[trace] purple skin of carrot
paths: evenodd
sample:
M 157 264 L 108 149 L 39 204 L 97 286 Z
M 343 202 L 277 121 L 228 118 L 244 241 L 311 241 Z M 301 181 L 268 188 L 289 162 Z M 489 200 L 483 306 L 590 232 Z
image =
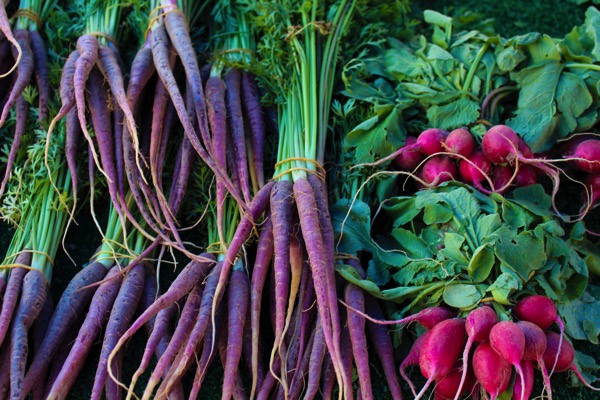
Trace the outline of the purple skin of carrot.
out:
M 113 306 L 106 328 L 106 333 L 104 339 L 94 383 L 92 390 L 91 398 L 96 400 L 101 398 L 103 386 L 105 385 L 108 375 L 108 368 L 113 368 L 108 363 L 111 352 L 133 318 L 143 291 L 145 268 L 142 264 L 138 264 L 131 269 L 125 277 Z
M 323 380 L 321 393 L 324 400 L 331 400 L 333 397 L 333 391 L 336 380 L 335 370 L 330 354 L 327 354 L 324 361 L 323 374 Z
M 264 186 L 264 167 L 263 167 L 265 132 L 264 117 L 262 112 L 262 108 L 254 75 L 244 72 L 242 76 L 242 91 L 244 111 L 248 118 L 252 135 L 251 139 L 253 160 L 252 161 L 252 166 L 255 170 L 259 187 Z
M 75 72 L 73 78 L 74 95 L 80 124 L 83 133 L 90 145 L 93 143 L 90 135 L 87 129 L 86 116 L 85 91 L 88 78 L 98 58 L 98 43 L 96 37 L 91 35 L 82 35 L 77 42 L 77 49 L 79 52 L 79 56 L 76 61 L 75 66 Z M 92 152 L 95 161 L 97 162 L 96 155 Z
M 169 195 L 169 205 L 171 212 L 175 215 L 177 214 L 183 202 L 190 176 L 192 172 L 195 158 L 195 153 L 189 141 L 185 136 L 182 140 L 176 161 L 174 178 Z
M 211 351 L 212 347 L 212 327 L 209 326 L 207 331 L 206 340 L 203 347 L 199 358 L 193 383 L 189 398 L 194 399 L 199 398 L 198 394 L 202 386 L 208 367 L 211 363 L 215 355 L 213 351 Z
M 115 103 L 113 98 L 113 121 L 114 143 L 114 155 L 117 180 L 116 184 L 118 193 L 125 193 L 125 174 L 124 165 L 123 142 L 123 126 L 122 122 L 124 117 L 123 112 L 119 106 Z
M 229 169 L 231 176 L 232 182 L 238 194 L 242 192 L 241 186 L 240 179 L 236 163 L 234 151 L 233 146 L 227 146 L 227 165 Z M 233 141 L 230 129 L 228 129 L 227 136 L 227 140 L 230 144 Z
M 341 332 L 341 343 L 340 343 L 342 354 L 343 373 L 347 382 L 352 382 L 352 367 L 354 358 L 353 355 L 352 345 L 348 328 L 347 320 L 346 319 L 347 315 L 343 315 L 342 324 L 343 328 Z M 345 397 L 351 399 L 353 398 L 353 392 L 352 385 L 345 386 Z M 357 364 L 356 360 L 354 363 Z
M 108 280 L 100 285 L 94 294 L 87 315 L 80 328 L 72 348 L 69 353 L 53 383 L 51 388 L 48 394 L 47 399 L 65 398 L 83 368 L 86 358 L 97 338 L 100 331 L 104 326 L 119 290 L 122 280 L 122 275 L 120 274 L 119 267 L 113 266 L 106 276 Z
M 270 393 L 277 381 L 274 375 L 270 373 L 268 373 L 262 383 L 257 392 L 256 400 L 266 400 L 270 398 Z M 274 364 L 273 362 L 273 370 L 277 372 L 279 369 L 281 360 L 277 354 Z
M 76 50 L 70 53 L 63 67 L 60 83 L 59 92 L 62 105 L 57 114 L 53 119 L 51 125 L 52 126 L 59 120 L 65 117 L 70 110 L 74 108 L 75 103 L 74 86 L 74 78 L 76 67 L 76 63 L 80 55 L 78 51 Z
M 314 343 L 314 339 L 315 335 L 313 330 L 310 334 L 309 340 L 304 349 L 306 350 L 303 354 L 302 358 L 299 364 L 297 369 L 294 374 L 293 378 L 291 379 L 289 395 L 290 398 L 294 399 L 299 397 L 307 376 L 309 373 L 310 367 L 311 351 Z
M 259 368 L 260 343 L 259 339 L 260 335 L 260 318 L 262 302 L 262 295 L 265 284 L 267 273 L 269 269 L 273 255 L 274 248 L 273 241 L 272 220 L 269 215 L 263 224 L 262 230 L 259 238 L 256 252 L 256 256 L 252 272 L 251 285 L 250 314 L 250 320 L 252 340 L 252 358 L 251 362 L 252 366 L 252 385 L 250 398 L 253 398 L 257 387 L 259 387 L 262 380 L 260 379 L 258 374 Z
M 25 132 L 29 107 L 22 94 L 20 94 L 16 102 L 16 113 L 15 132 L 13 142 L 12 142 L 5 168 L 5 174 L 2 182 L 0 186 L 0 196 L 1 198 L 11 174 L 12 168 L 20 146 L 22 137 Z
M 358 314 L 350 312 L 347 316 L 348 329 L 359 380 L 362 397 L 365 399 L 373 399 L 369 366 L 369 357 L 365 330 L 366 326 L 366 320 Z M 365 310 L 365 302 L 364 295 L 361 289 L 351 283 L 347 282 L 345 287 L 344 294 L 345 301 L 354 308 L 363 311 Z M 362 279 L 364 279 L 365 275 L 364 271 L 357 260 L 352 259 L 347 262 L 359 271 Z
M 7 342 L 9 345 L 0 347 L 0 398 L 3 399 L 9 398 L 8 397 L 10 385 L 10 361 L 11 347 L 10 345 L 11 339 L 9 336 Z
M 14 317 L 12 325 L 11 362 L 11 371 L 10 376 L 11 386 L 10 395 L 12 399 L 21 399 L 24 395 L 23 390 L 24 376 L 29 348 L 28 339 L 28 332 L 36 318 L 37 318 L 43 307 L 48 291 L 48 283 L 44 274 L 38 270 L 31 270 L 24 276 L 20 301 Z
M 34 69 L 34 63 L 32 51 L 30 45 L 30 35 L 28 30 L 15 30 L 15 37 L 21 48 L 22 52 L 22 57 L 17 67 L 17 75 L 7 101 L 3 108 L 0 120 L 0 126 L 3 126 L 9 114 L 10 110 L 29 83 Z M 17 50 L 13 47 L 13 57 L 17 59 Z
M 146 41 L 137 53 L 131 65 L 130 72 L 130 76 L 127 89 L 127 95 L 129 103 L 131 109 L 135 111 L 139 98 L 143 90 L 155 71 L 153 56 L 149 39 L 146 40 Z M 152 35 L 151 31 L 148 35 Z
M 275 340 L 271 357 L 271 364 L 273 361 L 275 352 L 279 351 L 283 341 L 282 335 L 285 326 L 286 312 L 286 307 L 288 300 L 291 274 L 290 267 L 290 247 L 293 224 L 293 184 L 289 181 L 279 181 L 273 187 L 270 200 L 272 224 L 274 243 L 273 270 L 275 285 L 274 291 L 275 295 Z M 285 360 L 286 355 L 280 352 L 280 357 Z M 284 383 L 286 377 L 282 376 Z M 281 364 L 285 367 L 285 362 Z
M 47 330 L 50 320 L 54 311 L 54 302 L 51 296 L 49 294 L 45 300 L 43 307 L 37 319 L 32 326 L 32 353 L 35 354 L 40 347 Z M 33 400 L 41 399 L 45 399 L 45 389 L 44 385 L 38 385 L 33 391 Z
M 394 354 L 392 342 L 389 333 L 388 329 L 384 326 L 367 321 L 367 332 L 381 363 L 393 400 L 401 400 L 402 398 L 400 386 L 396 372 L 396 363 L 394 359 Z M 384 318 L 383 312 L 375 299 L 371 297 L 367 297 L 365 306 L 368 313 L 379 318 Z
M 77 151 L 81 133 L 81 129 L 78 120 L 77 111 L 73 106 L 67 114 L 67 118 L 65 122 L 65 155 L 69 171 L 70 171 L 72 183 L 72 191 L 74 196 L 77 196 L 78 186 L 77 155 Z
M 13 314 L 21 292 L 22 284 L 24 277 L 27 273 L 28 270 L 24 268 L 12 268 L 8 279 L 0 313 L 0 347 L 3 343 L 10 324 L 13 319 Z M 32 255 L 28 252 L 23 252 L 16 257 L 15 264 L 30 266 Z
M 159 172 L 159 168 L 162 168 L 162 165 L 158 163 L 159 154 L 162 142 L 163 142 L 162 138 L 165 132 L 163 128 L 165 117 L 168 108 L 169 99 L 169 95 L 165 87 L 160 80 L 158 81 L 155 88 L 152 112 L 152 120 L 150 137 L 149 160 L 150 169 L 153 183 L 158 189 L 162 190 L 162 180 L 160 179 L 162 174 Z
M 0 302 L 2 302 L 6 288 L 6 280 L 4 277 L 0 277 Z
M 72 344 L 73 344 L 76 338 L 79 326 L 72 326 L 69 330 L 65 339 L 65 345 L 61 352 L 58 353 L 53 360 L 48 369 L 48 374 L 47 378 L 45 382 L 45 388 L 44 393 L 43 400 L 47 400 L 48 394 L 52 386 L 64 364 L 72 348 Z
M 228 399 L 232 398 L 235 400 L 245 400 L 247 397 L 244 392 L 244 388 L 240 376 L 239 371 L 236 369 L 234 372 L 235 376 L 233 379 L 234 386 L 231 393 L 231 396 L 225 397 Z M 228 361 L 227 356 L 230 352 L 229 350 L 227 341 L 225 339 L 225 335 L 220 335 L 219 340 L 218 347 L 222 365 L 226 366 Z
M 175 330 L 167 347 L 161 356 L 152 374 L 160 377 L 167 371 L 177 353 L 181 348 L 187 339 L 190 331 L 196 319 L 195 318 L 199 311 L 203 292 L 200 285 L 196 285 L 189 294 L 185 303 Z
M 103 85 L 103 81 L 102 76 L 98 70 L 94 69 L 89 75 L 88 84 L 88 100 L 89 108 L 100 154 L 102 166 L 107 176 L 107 184 L 112 202 L 120 214 L 120 208 L 118 200 L 117 173 L 114 160 L 113 134 L 108 106 L 109 102 L 108 94 Z
M 50 84 L 48 74 L 48 67 L 47 50 L 43 39 L 37 30 L 30 31 L 31 47 L 35 68 L 35 74 L 39 95 L 39 122 L 41 122 L 47 118 L 48 114 L 47 105 L 50 94 Z
M 318 309 L 321 319 L 326 344 L 336 370 L 336 375 L 344 387 L 351 384 L 342 380 L 345 380 L 341 358 L 341 351 L 339 347 L 339 339 L 340 329 L 337 293 L 335 285 L 335 271 L 333 261 L 334 248 L 327 248 L 322 229 L 333 229 L 321 226 L 321 215 L 324 209 L 318 209 L 315 192 L 307 179 L 301 178 L 294 183 L 294 196 L 296 200 L 301 228 L 309 257 L 314 283 Z M 330 225 L 330 219 L 325 224 Z
M 227 113 L 229 118 L 235 156 L 243 197 L 247 204 L 251 199 L 249 174 L 244 129 L 244 121 L 241 100 L 241 72 L 236 68 L 232 68 L 225 76 Z
M 90 286 L 104 278 L 107 272 L 106 267 L 102 264 L 97 262 L 93 262 L 81 270 L 71 281 L 63 293 L 57 305 L 45 338 L 40 349 L 35 355 L 32 363 L 27 373 L 25 381 L 25 393 L 28 393 L 36 382 L 44 375 L 49 364 L 58 350 L 63 344 L 69 327 L 78 324 L 78 320 L 83 317 L 85 311 L 96 290 L 95 287 Z
M 232 274 L 229 285 L 227 302 L 228 310 L 228 326 L 227 349 L 227 354 L 224 367 L 224 376 L 222 398 L 223 400 L 230 399 L 235 391 L 236 386 L 236 376 L 239 376 L 238 372 L 242 351 L 242 342 L 249 298 L 249 282 L 248 277 L 243 269 L 235 269 Z
M 314 340 L 310 357 L 310 364 L 306 389 L 305 399 L 313 399 L 318 394 L 319 388 L 319 383 L 321 378 L 321 374 L 325 357 L 326 350 L 326 346 L 324 341 L 323 330 L 320 323 L 320 316 L 318 316 L 314 326 Z

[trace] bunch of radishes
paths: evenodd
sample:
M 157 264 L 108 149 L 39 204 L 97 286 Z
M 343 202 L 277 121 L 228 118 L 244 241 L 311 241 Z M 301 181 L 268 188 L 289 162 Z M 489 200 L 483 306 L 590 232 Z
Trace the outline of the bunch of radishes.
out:
M 593 205 L 600 197 L 600 140 L 592 139 L 574 141 L 564 159 L 550 160 L 535 156 L 527 144 L 507 125 L 497 125 L 490 128 L 483 137 L 479 146 L 468 128 L 460 128 L 449 132 L 435 128 L 426 129 L 417 137 L 407 137 L 405 146 L 384 159 L 394 158 L 396 167 L 402 170 L 415 172 L 423 185 L 429 187 L 436 186 L 445 181 L 456 180 L 472 185 L 486 193 L 496 192 L 503 193 L 511 186 L 523 187 L 537 183 L 540 172 L 551 178 L 554 184 L 554 192 L 558 191 L 559 175 L 565 169 L 558 166 L 560 162 L 572 160 L 575 167 L 582 171 L 589 173 L 585 181 L 588 191 L 587 197 Z
M 464 318 L 456 318 L 447 309 L 436 307 L 425 309 L 408 320 L 396 321 L 402 323 L 417 321 L 428 330 L 414 342 L 410 352 L 400 366 L 400 373 L 408 382 L 416 399 L 421 398 L 435 381 L 435 399 L 457 399 L 462 396 L 476 395 L 482 390 L 494 399 L 507 390 L 513 381 L 513 367 L 516 373 L 512 387 L 513 399 L 523 400 L 529 398 L 533 389 L 535 367 L 541 371 L 548 399 L 552 397 L 549 376 L 554 372 L 573 371 L 589 389 L 598 390 L 587 383 L 574 363 L 574 349 L 568 341 L 564 340 L 563 325 L 553 302 L 545 296 L 533 295 L 522 299 L 512 309 L 512 316 L 519 322 L 501 321 L 492 307 L 483 306 L 473 310 Z M 418 365 L 427 382 L 418 394 L 405 372 L 406 368 L 413 365 Z M 561 334 L 548 330 L 554 322 L 559 326 Z M 474 344 L 475 350 L 470 352 Z

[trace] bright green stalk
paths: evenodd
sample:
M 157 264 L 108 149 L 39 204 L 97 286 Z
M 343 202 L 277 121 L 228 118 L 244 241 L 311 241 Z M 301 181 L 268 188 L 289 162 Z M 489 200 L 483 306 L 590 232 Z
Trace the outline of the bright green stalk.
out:
M 87 16 L 85 32 L 86 34 L 95 33 L 99 33 L 107 35 L 113 39 L 118 41 L 118 33 L 117 26 L 120 21 L 121 9 L 125 4 L 118 0 L 105 0 L 104 4 L 100 5 Z M 106 46 L 108 44 L 107 39 L 101 36 L 97 37 L 99 43 Z M 91 7 L 91 4 L 96 2 L 90 1 L 87 7 Z

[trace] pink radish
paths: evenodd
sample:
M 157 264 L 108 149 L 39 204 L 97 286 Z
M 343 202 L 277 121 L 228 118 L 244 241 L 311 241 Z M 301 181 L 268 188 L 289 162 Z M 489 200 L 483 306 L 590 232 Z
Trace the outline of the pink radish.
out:
M 430 334 L 423 343 L 419 359 L 419 363 L 422 374 L 428 379 L 426 383 L 415 399 L 421 399 L 432 382 L 446 376 L 451 370 L 461 353 L 466 341 L 465 319 L 454 318 L 440 322 L 432 328 Z
M 580 380 L 588 388 L 595 391 L 600 391 L 600 388 L 591 386 L 576 367 L 573 361 L 575 355 L 573 347 L 570 342 L 563 340 L 561 335 L 551 331 L 546 331 L 547 347 L 543 357 L 543 360 L 546 367 L 555 364 L 555 372 L 561 372 L 571 370 Z
M 529 159 L 534 157 L 534 155 L 530 148 L 521 137 L 518 141 L 517 149 L 522 156 Z
M 525 390 L 523 390 L 521 385 L 521 381 L 517 380 L 514 385 L 512 399 L 517 400 L 523 398 L 528 400 L 533 390 L 534 378 L 534 371 L 532 362 L 523 360 L 521 363 L 521 367 L 523 371 L 525 379 Z
M 538 183 L 537 173 L 536 169 L 529 165 L 520 165 L 515 178 L 515 182 L 516 186 L 520 187 L 524 187 L 532 185 Z
M 510 127 L 503 125 L 496 125 L 489 129 L 482 139 L 481 147 L 484 154 L 490 161 L 496 164 L 503 164 L 512 161 L 516 156 L 516 152 L 518 148 L 519 138 L 515 132 Z
M 450 157 L 446 156 L 435 156 L 426 161 L 419 173 L 419 175 L 423 181 L 432 186 L 436 186 L 447 181 L 454 180 L 457 175 L 457 170 L 456 166 Z
M 522 387 L 525 387 L 523 371 L 520 364 L 525 351 L 525 337 L 523 332 L 516 323 L 509 321 L 501 321 L 495 325 L 490 332 L 489 337 L 491 347 L 504 359 L 512 364 L 517 371 L 520 377 Z
M 449 399 L 458 398 L 471 390 L 475 383 L 474 377 L 472 369 L 469 369 L 466 382 L 466 386 L 462 386 L 462 380 L 460 366 L 459 364 L 444 377 L 436 382 L 435 391 L 435 396 L 444 399 Z
M 582 160 L 574 160 L 577 167 L 583 171 L 593 173 L 600 172 L 600 140 L 596 139 L 590 139 L 582 142 L 577 145 L 573 153 L 573 157 L 584 159 Z
M 474 374 L 478 382 L 490 395 L 491 400 L 495 400 L 498 396 L 506 390 L 510 382 L 512 370 L 510 363 L 504 359 L 493 350 L 488 342 L 479 345 L 474 353 L 472 362 Z
M 588 192 L 585 196 L 589 196 L 590 204 L 592 206 L 596 204 L 600 198 L 600 176 L 599 172 L 594 174 L 590 174 L 585 177 L 584 184 L 586 185 Z
M 418 136 L 416 144 L 423 155 L 430 156 L 440 152 L 444 151 L 443 144 L 449 133 L 446 131 L 436 128 L 431 128 L 424 131 Z
M 410 136 L 406 138 L 405 146 L 402 148 L 407 150 L 401 152 L 395 157 L 394 162 L 399 169 L 411 171 L 415 169 L 424 159 L 425 157 L 419 150 L 415 145 L 417 141 L 416 137 Z
M 469 354 L 471 347 L 474 342 L 479 343 L 486 342 L 489 338 L 490 332 L 494 325 L 498 322 L 498 318 L 495 312 L 491 307 L 483 306 L 470 312 L 466 319 L 465 327 L 468 338 L 462 356 L 463 361 L 461 378 L 454 399 L 457 399 L 462 393 L 462 389 L 466 379 L 469 368 L 468 369 Z
M 513 175 L 513 170 L 511 166 L 505 165 L 494 165 L 492 173 L 492 178 L 494 186 L 495 192 L 500 193 L 504 193 L 508 188 L 508 186 L 511 180 Z
M 552 300 L 545 296 L 539 295 L 532 295 L 522 299 L 512 308 L 512 312 L 518 319 L 531 322 L 537 325 L 543 330 L 547 329 L 554 323 L 558 324 L 561 334 L 561 339 L 559 344 L 558 351 L 560 354 L 560 347 L 562 343 L 562 338 L 564 334 L 564 325 L 562 321 L 558 316 L 557 310 Z M 550 375 L 554 372 L 555 368 L 554 365 L 551 370 Z
M 482 181 L 484 181 L 489 174 L 491 169 L 491 163 L 480 150 L 474 152 L 471 156 L 461 161 L 459 166 L 460 174 L 464 182 L 468 184 L 472 184 L 480 189 Z
M 552 399 L 551 387 L 547 371 L 543 360 L 543 356 L 546 350 L 547 344 L 546 336 L 541 328 L 532 322 L 526 321 L 519 321 L 517 324 L 523 332 L 525 337 L 525 350 L 523 358 L 523 361 L 530 362 L 536 362 L 542 373 L 545 388 L 548 392 L 549 399 Z M 528 384 L 527 380 L 527 376 L 525 376 L 526 384 Z
M 465 157 L 470 157 L 473 152 L 475 148 L 475 141 L 473 137 L 467 128 L 460 128 L 456 129 L 449 133 L 443 144 L 443 146 L 447 152 L 453 153 Z
M 410 379 L 405 372 L 406 368 L 411 366 L 418 365 L 422 346 L 426 338 L 431 334 L 431 329 L 419 336 L 413 344 L 409 353 L 399 366 L 400 374 L 402 377 L 408 384 L 415 398 L 417 395 L 414 385 Z

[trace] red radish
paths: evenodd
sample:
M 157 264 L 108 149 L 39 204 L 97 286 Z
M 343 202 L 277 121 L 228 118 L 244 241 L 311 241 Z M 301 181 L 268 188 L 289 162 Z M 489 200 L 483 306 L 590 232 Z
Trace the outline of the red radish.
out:
M 481 147 L 484 154 L 490 161 L 496 164 L 503 164 L 511 161 L 517 157 L 519 138 L 515 132 L 509 127 L 505 125 L 496 125 L 489 129 L 483 137 Z
M 457 175 L 457 170 L 456 166 L 450 157 L 446 156 L 435 156 L 427 160 L 420 171 L 419 175 L 423 181 L 432 186 L 435 186 L 447 181 L 454 180 Z
M 512 312 L 518 319 L 531 322 L 537 325 L 543 330 L 547 329 L 554 323 L 558 324 L 561 334 L 561 341 L 558 352 L 560 352 L 560 346 L 562 343 L 562 337 L 564 334 L 564 324 L 558 315 L 556 307 L 552 301 L 552 300 L 545 296 L 539 295 L 532 295 L 522 299 L 512 308 Z M 551 369 L 550 376 L 554 372 L 555 368 Z
M 473 137 L 467 128 L 460 128 L 454 130 L 450 132 L 445 141 L 443 145 L 447 152 L 453 153 L 465 157 L 469 157 L 473 154 L 475 147 L 475 141 Z
M 418 137 L 416 144 L 421 152 L 426 156 L 430 156 L 440 152 L 444 151 L 443 144 L 449 133 L 446 131 L 436 128 L 432 128 L 424 130 Z
M 525 337 L 525 352 L 523 357 L 523 361 L 532 362 L 536 362 L 542 373 L 545 388 L 548 392 L 549 399 L 553 398 L 552 397 L 551 387 L 548 375 L 543 358 L 547 345 L 547 341 L 545 333 L 540 327 L 533 323 L 528 321 L 519 321 L 517 324 L 523 332 Z M 525 376 L 526 384 L 528 384 L 527 380 L 527 376 Z
M 580 380 L 585 386 L 595 391 L 600 391 L 600 388 L 594 387 L 589 384 L 582 375 L 573 362 L 575 355 L 574 349 L 570 342 L 563 340 L 561 335 L 551 331 L 546 331 L 547 347 L 543 357 L 544 363 L 547 369 L 551 365 L 555 365 L 555 372 L 561 372 L 571 370 Z
M 471 347 L 474 342 L 479 343 L 485 342 L 489 339 L 489 335 L 492 328 L 498 321 L 498 317 L 495 312 L 491 307 L 483 306 L 470 312 L 466 319 L 465 326 L 466 332 L 468 336 L 467 342 L 464 349 L 462 357 L 463 361 L 461 378 L 456 393 L 455 400 L 462 394 L 462 389 L 466 379 L 469 368 L 468 369 L 469 354 Z
M 589 196 L 589 204 L 593 206 L 597 203 L 600 198 L 600 174 L 596 173 L 597 174 L 591 174 L 587 175 L 584 181 L 589 193 L 586 194 L 586 196 Z
M 508 188 L 508 186 L 511 181 L 513 174 L 513 170 L 511 166 L 505 165 L 494 165 L 493 168 L 492 176 L 495 192 L 500 193 L 504 193 Z
M 424 159 L 425 157 L 419 150 L 415 145 L 417 141 L 417 138 L 412 136 L 406 137 L 405 146 L 402 148 L 407 150 L 402 152 L 401 152 L 395 157 L 394 162 L 399 169 L 411 171 L 415 169 Z
M 413 344 L 409 353 L 399 366 L 400 374 L 402 377 L 408 384 L 415 398 L 417 395 L 414 385 L 408 376 L 405 371 L 407 367 L 418 365 L 422 346 L 425 339 L 431 334 L 430 330 L 419 336 Z
M 523 332 L 516 323 L 509 321 L 502 321 L 494 325 L 494 326 L 490 332 L 489 337 L 491 347 L 504 359 L 512 364 L 517 371 L 520 377 L 522 387 L 525 387 L 523 371 L 522 371 L 520 363 L 523 358 L 525 350 L 525 337 Z
M 460 174 L 464 182 L 468 184 L 474 184 L 477 188 L 481 188 L 481 183 L 488 177 L 491 167 L 491 163 L 484 155 L 481 151 L 477 150 L 470 156 L 466 159 L 461 160 L 459 166 Z
M 491 400 L 495 399 L 506 390 L 511 380 L 512 368 L 510 363 L 504 359 L 493 350 L 490 344 L 487 342 L 479 345 L 474 353 L 472 362 L 474 374 L 478 382 L 491 396 Z
M 530 159 L 534 157 L 534 155 L 530 148 L 523 139 L 519 137 L 518 146 L 517 144 L 517 149 L 521 155 L 525 158 Z
M 590 173 L 600 172 L 600 140 L 596 139 L 590 139 L 582 142 L 578 144 L 573 153 L 573 157 L 584 159 L 582 160 L 575 160 L 575 163 L 580 170 L 587 172 L 592 172 Z
M 521 382 L 520 380 L 517 380 L 514 385 L 512 399 L 517 400 L 522 398 L 528 400 L 533 390 L 534 378 L 534 370 L 532 362 L 523 360 L 521 363 L 521 366 L 524 374 L 525 390 L 522 389 Z
M 430 334 L 423 343 L 419 359 L 419 363 L 422 374 L 428 379 L 421 391 L 416 396 L 416 400 L 421 399 L 432 382 L 447 375 L 454 365 L 461 353 L 466 341 L 465 320 L 457 318 L 452 319 L 444 320 L 433 327 Z
M 538 182 L 537 176 L 537 172 L 535 168 L 529 165 L 523 165 L 519 165 L 517 173 L 515 177 L 515 182 L 516 186 L 520 187 L 524 187 L 532 185 Z
M 475 383 L 474 377 L 472 369 L 469 369 L 466 382 L 466 386 L 462 386 L 461 370 L 457 364 L 456 368 L 452 369 L 446 376 L 436 382 L 435 391 L 435 396 L 444 399 L 451 399 L 458 398 L 466 393 L 471 391 Z
M 452 318 L 456 316 L 457 313 L 445 307 L 439 306 L 426 308 L 417 313 L 399 320 L 383 320 L 374 318 L 352 307 L 343 301 L 340 300 L 341 303 L 354 312 L 374 323 L 383 325 L 406 324 L 417 322 L 427 329 L 431 329 L 439 323 Z

